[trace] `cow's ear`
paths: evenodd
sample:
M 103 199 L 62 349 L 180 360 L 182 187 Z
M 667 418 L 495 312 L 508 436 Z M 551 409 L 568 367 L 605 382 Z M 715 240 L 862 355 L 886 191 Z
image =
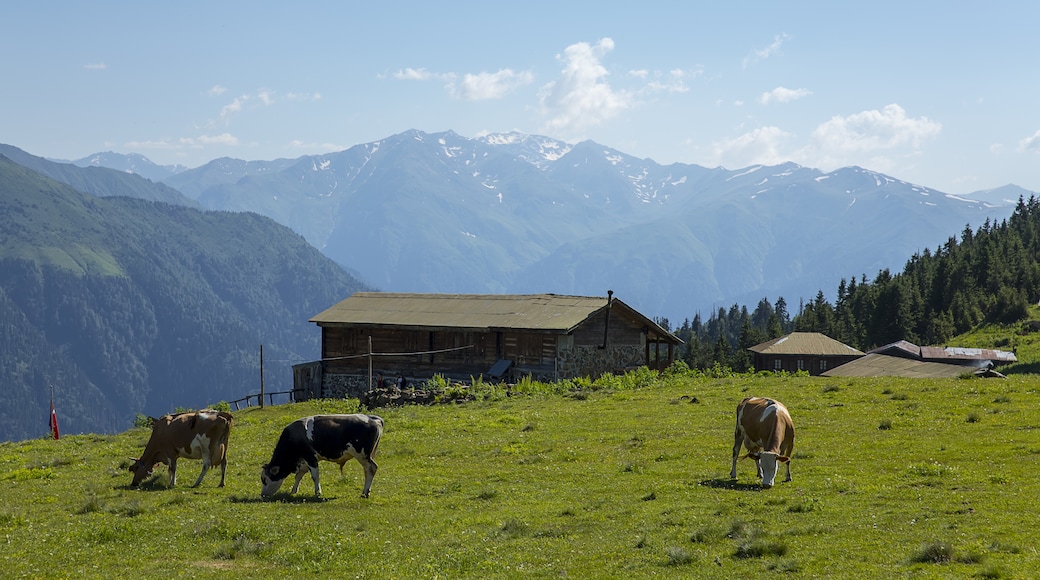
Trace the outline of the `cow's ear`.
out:
M 274 466 L 265 465 L 264 468 L 267 472 L 270 477 L 276 477 L 280 470 L 278 465 Z

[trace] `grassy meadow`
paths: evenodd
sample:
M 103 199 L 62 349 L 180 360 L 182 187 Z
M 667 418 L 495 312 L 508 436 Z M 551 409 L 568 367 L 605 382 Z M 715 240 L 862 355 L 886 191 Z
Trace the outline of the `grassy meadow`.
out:
M 791 578 L 1029 578 L 1038 574 L 1037 501 L 1040 496 L 1040 397 L 1037 378 L 931 380 L 747 376 L 711 379 L 679 374 L 641 383 L 558 394 L 503 395 L 475 402 L 377 410 L 386 421 L 371 498 L 361 499 L 362 470 L 356 462 L 347 463 L 342 477 L 333 463 L 321 463 L 324 497 L 316 500 L 309 476 L 296 496 L 288 496 L 289 481 L 272 501 L 260 500 L 259 466 L 265 463 L 283 426 L 307 414 L 357 411 L 357 402 L 326 400 L 237 411 L 231 438 L 227 487 L 218 489 L 219 471 L 212 471 L 198 489 L 189 488 L 200 468 L 199 461 L 181 460 L 179 486 L 166 490 L 166 468 L 140 489 L 129 489 L 128 457 L 140 454 L 150 432 L 140 428 L 112 436 L 87 435 L 0 444 L 0 577 L 286 577 L 306 575 L 331 578 L 761 578 L 775 573 Z M 749 394 L 775 397 L 789 406 L 797 428 L 792 481 L 761 491 L 750 459 L 739 462 L 736 482 L 728 478 L 736 403 Z

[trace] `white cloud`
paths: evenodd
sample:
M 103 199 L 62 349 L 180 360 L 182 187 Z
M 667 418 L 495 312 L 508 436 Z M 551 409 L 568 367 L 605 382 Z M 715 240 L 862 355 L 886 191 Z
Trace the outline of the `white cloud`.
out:
M 751 54 L 745 57 L 743 61 L 743 68 L 750 66 L 768 58 L 779 51 L 782 45 L 790 37 L 786 34 L 780 34 L 775 36 L 773 42 L 765 48 L 752 50 Z
M 228 89 L 218 84 L 212 87 L 205 92 L 209 96 L 219 96 L 225 93 Z
M 788 161 L 789 157 L 783 153 L 783 144 L 793 136 L 776 126 L 761 127 L 732 139 L 713 142 L 709 165 L 718 165 L 733 168 L 758 164 L 767 165 L 775 165 Z
M 841 167 L 855 165 L 885 172 L 906 171 L 906 165 L 921 155 L 924 144 L 940 135 L 942 124 L 924 117 L 908 117 L 905 110 L 897 104 L 891 104 L 879 110 L 869 110 L 847 116 L 835 116 L 818 126 L 810 136 L 808 144 L 791 154 L 792 159 L 804 165 L 815 167 L 828 171 Z
M 790 102 L 813 94 L 811 90 L 803 88 L 795 89 L 791 89 L 781 86 L 770 91 L 762 93 L 759 99 L 760 103 L 764 105 L 770 104 L 771 102 L 784 103 Z
M 868 110 L 845 117 L 835 116 L 815 129 L 811 137 L 813 145 L 825 151 L 833 151 L 847 153 L 867 153 L 904 147 L 919 148 L 924 141 L 934 138 L 941 132 L 942 125 L 925 117 L 913 118 L 907 116 L 905 110 L 897 104 L 890 104 L 879 110 Z
M 439 76 L 423 68 L 414 69 L 412 68 L 406 68 L 401 70 L 400 70 L 393 74 L 394 78 L 401 80 L 430 80 Z
M 689 70 L 677 69 L 672 69 L 666 73 L 654 72 L 654 78 L 647 85 L 646 90 L 652 92 L 684 93 L 690 90 L 685 81 L 689 78 L 694 78 L 699 76 L 704 72 L 701 68 Z
M 292 140 L 288 143 L 290 148 L 295 149 L 314 152 L 332 152 L 341 151 L 347 149 L 348 147 L 332 143 L 310 143 L 299 140 Z
M 481 100 L 502 98 L 507 94 L 520 87 L 531 83 L 534 77 L 532 73 L 527 71 L 515 72 L 511 69 L 503 69 L 495 73 L 465 74 L 457 85 L 452 85 L 451 92 L 457 98 L 468 100 Z
M 250 96 L 245 95 L 237 97 L 230 103 L 222 108 L 220 112 L 220 118 L 227 120 L 232 115 L 241 111 L 245 103 L 249 100 Z
M 197 138 L 197 143 L 204 145 L 214 145 L 237 146 L 239 143 L 239 139 L 226 132 L 219 135 L 208 136 L 204 135 Z
M 614 48 L 614 42 L 609 38 L 604 38 L 594 45 L 582 42 L 567 47 L 563 55 L 556 58 L 564 63 L 560 78 L 543 86 L 540 95 L 541 112 L 547 119 L 544 128 L 555 134 L 572 134 L 602 123 L 617 116 L 632 105 L 633 97 L 630 93 L 615 90 L 605 80 L 609 73 L 600 60 Z
M 172 150 L 179 149 L 184 145 L 183 141 L 173 142 L 166 140 L 147 140 L 143 141 L 129 141 L 122 146 L 128 150 Z
M 1031 136 L 1023 139 L 1019 143 L 1019 152 L 1026 152 L 1030 151 L 1040 153 L 1040 130 L 1039 130 Z
M 286 99 L 290 101 L 314 101 L 321 100 L 322 97 L 320 93 L 303 93 L 291 92 L 286 95 Z
M 90 70 L 105 70 L 109 67 L 103 61 L 98 63 L 91 63 L 85 64 L 83 68 Z

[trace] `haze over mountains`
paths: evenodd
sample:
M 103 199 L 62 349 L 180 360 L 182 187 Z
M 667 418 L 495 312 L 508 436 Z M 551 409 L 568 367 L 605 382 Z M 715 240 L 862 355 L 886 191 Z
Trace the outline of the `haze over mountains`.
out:
M 593 142 L 570 144 L 540 136 L 505 134 L 468 139 L 455 134 L 411 131 L 331 154 L 265 161 L 218 159 L 198 168 L 159 167 L 139 155 L 96 154 L 72 163 L 49 161 L 8 145 L 0 145 L 0 316 L 6 321 L 0 347 L 7 396 L 0 403 L 0 439 L 35 437 L 45 426 L 48 387 L 61 390 L 63 427 L 67 432 L 108 432 L 127 428 L 136 413 L 153 414 L 235 398 L 258 391 L 258 345 L 266 347 L 270 391 L 291 385 L 290 364 L 319 357 L 319 332 L 307 319 L 356 290 L 474 293 L 549 292 L 604 296 L 608 289 L 649 316 L 669 318 L 673 322 L 721 307 L 784 297 L 793 310 L 796 300 L 832 293 L 842 277 L 874 276 L 881 268 L 900 269 L 915 252 L 938 247 L 966 228 L 1010 216 L 1018 197 L 1033 194 L 1014 185 L 957 197 L 854 166 L 827 173 L 793 164 L 732 170 L 641 160 Z
M 855 166 L 827 173 L 789 163 L 730 170 L 683 164 L 660 165 L 589 141 L 571 144 L 546 137 L 513 133 L 469 139 L 450 132 L 431 134 L 413 130 L 335 153 L 269 161 L 216 160 L 195 169 L 176 171 L 161 181 L 207 209 L 258 212 L 292 228 L 327 255 L 379 290 L 466 293 L 512 293 L 545 292 L 604 296 L 608 288 L 644 313 L 677 321 L 718 306 L 784 297 L 791 305 L 822 290 L 830 297 L 842 277 L 874 276 L 881 268 L 900 269 L 914 252 L 937 247 L 969 225 L 1007 218 L 1019 196 L 1033 193 L 1013 186 L 958 197 Z M 103 163 L 128 166 L 116 156 L 91 156 Z
M 175 191 L 137 176 L 107 169 L 37 164 L 93 191 L 106 191 L 111 195 L 85 193 L 0 155 L 0 373 L 4 391 L 0 401 L 0 440 L 22 439 L 46 434 L 49 390 L 54 389 L 62 433 L 111 432 L 128 429 L 137 413 L 155 415 L 236 399 L 259 391 L 261 372 L 259 348 L 264 345 L 267 392 L 291 390 L 291 364 L 320 357 L 320 331 L 307 319 L 331 304 L 364 287 L 291 230 L 257 214 L 206 211 L 165 202 L 148 201 Z

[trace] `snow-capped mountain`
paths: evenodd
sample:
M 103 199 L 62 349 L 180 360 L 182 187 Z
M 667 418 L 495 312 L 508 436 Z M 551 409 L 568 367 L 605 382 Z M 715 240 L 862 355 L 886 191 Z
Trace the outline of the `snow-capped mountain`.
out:
M 660 165 L 590 141 L 571 144 L 545 137 L 517 133 L 493 134 L 471 139 L 450 132 L 431 134 L 413 130 L 335 153 L 264 162 L 221 159 L 163 180 L 210 209 L 258 212 L 291 227 L 332 258 L 382 290 L 461 293 L 544 292 L 605 296 L 608 289 L 643 312 L 676 320 L 723 305 L 784 297 L 790 305 L 821 291 L 832 297 L 841 278 L 873 276 L 882 269 L 900 270 L 913 253 L 936 248 L 971 225 L 1006 218 L 1014 208 L 1011 189 L 979 196 L 955 196 L 854 166 L 827 173 L 791 163 L 731 170 L 683 164 Z
M 80 167 L 103 167 L 136 174 L 153 181 L 160 181 L 189 169 L 182 165 L 174 165 L 162 166 L 154 163 L 146 157 L 137 153 L 121 154 L 109 151 L 98 153 L 76 160 L 69 162 Z

